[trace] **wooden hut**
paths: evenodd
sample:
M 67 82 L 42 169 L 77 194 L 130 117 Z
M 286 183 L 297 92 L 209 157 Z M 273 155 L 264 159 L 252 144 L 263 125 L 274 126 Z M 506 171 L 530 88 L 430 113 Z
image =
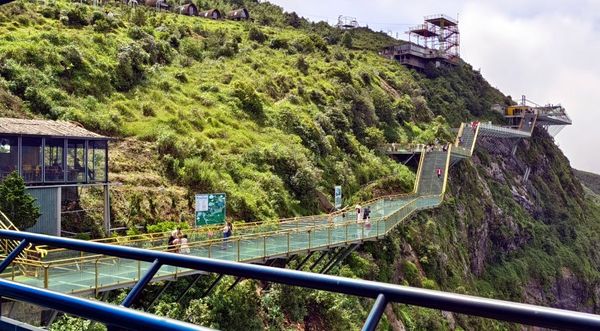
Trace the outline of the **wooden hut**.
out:
M 187 3 L 189 4 L 186 4 L 177 8 L 177 12 L 180 14 L 190 16 L 195 16 L 198 14 L 198 10 L 196 6 L 192 3 Z
M 237 9 L 232 11 L 227 14 L 227 18 L 233 20 L 246 20 L 250 19 L 250 16 L 248 10 L 245 8 L 240 8 L 242 9 Z
M 197 13 L 199 14 L 197 15 L 204 18 L 208 18 L 216 20 L 222 18 L 222 16 L 221 12 L 217 9 L 210 9 L 210 10 Z
M 146 0 L 144 4 L 146 5 L 144 6 L 152 7 L 160 10 L 163 9 L 168 10 L 170 6 L 168 4 L 166 1 L 167 0 Z

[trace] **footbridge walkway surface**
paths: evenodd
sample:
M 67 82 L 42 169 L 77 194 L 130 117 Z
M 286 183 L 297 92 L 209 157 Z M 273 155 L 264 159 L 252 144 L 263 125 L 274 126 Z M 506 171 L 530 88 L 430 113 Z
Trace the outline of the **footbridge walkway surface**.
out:
M 381 197 L 365 202 L 361 206 L 371 208 L 370 223 L 359 220 L 355 210 L 349 208 L 330 214 L 301 217 L 261 223 L 249 223 L 236 226 L 234 236 L 225 241 L 220 238 L 221 228 L 209 227 L 187 230 L 191 255 L 210 258 L 251 263 L 259 263 L 278 258 L 285 258 L 306 252 L 325 251 L 380 239 L 400 223 L 419 211 L 437 207 L 442 203 L 448 180 L 448 170 L 451 163 L 472 156 L 479 135 L 506 138 L 525 138 L 531 136 L 531 128 L 511 129 L 489 124 L 472 125 L 464 122 L 459 128 L 456 140 L 453 144 L 433 150 L 422 150 L 416 176 L 414 191 L 408 194 Z M 0 276 L 25 284 L 65 293 L 88 294 L 133 286 L 151 267 L 151 263 L 121 258 L 47 247 L 31 247 L 17 259 Z M 161 233 L 96 240 L 105 243 L 157 250 L 168 250 L 166 245 L 168 233 Z M 200 273 L 196 270 L 164 265 L 160 268 L 152 280 L 175 279 L 182 276 Z M 4 239 L 1 243 L 6 253 L 19 244 Z

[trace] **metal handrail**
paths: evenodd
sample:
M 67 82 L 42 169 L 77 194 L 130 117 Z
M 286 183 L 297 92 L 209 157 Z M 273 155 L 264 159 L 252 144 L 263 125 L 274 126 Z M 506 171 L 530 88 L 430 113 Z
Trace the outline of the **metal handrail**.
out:
M 548 328 L 583 330 L 600 329 L 600 316 L 596 315 L 532 305 L 451 293 L 320 274 L 219 260 L 84 241 L 16 231 L 0 230 L 0 238 L 19 240 L 22 244 L 35 243 L 152 263 L 156 266 L 167 265 L 196 270 L 304 287 L 349 295 L 378 299 L 362 330 L 373 330 L 381 317 L 380 313 L 388 302 L 402 303 L 447 311 Z M 133 325 L 149 330 L 199 330 L 203 328 L 188 324 L 98 302 L 74 297 L 0 279 L 0 292 L 5 297 L 25 301 L 91 319 L 127 328 Z M 139 281 L 129 293 L 138 293 L 147 285 L 147 281 Z M 137 298 L 130 294 L 122 304 L 127 307 Z M 3 260 L 2 265 L 10 264 L 10 257 Z M 146 280 L 152 275 L 148 272 L 142 279 Z M 14 251 L 10 254 L 16 256 L 19 252 Z

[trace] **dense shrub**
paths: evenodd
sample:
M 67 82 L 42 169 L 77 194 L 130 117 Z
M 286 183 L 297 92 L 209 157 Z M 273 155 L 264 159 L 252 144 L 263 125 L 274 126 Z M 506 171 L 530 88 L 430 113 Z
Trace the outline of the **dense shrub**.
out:
M 252 86 L 246 83 L 239 81 L 233 82 L 233 96 L 237 98 L 239 102 L 240 108 L 250 114 L 256 116 L 263 116 L 263 105 L 259 95 L 256 92 Z
M 120 49 L 118 56 L 118 63 L 113 74 L 113 83 L 116 88 L 121 91 L 127 91 L 145 79 L 146 73 L 145 63 L 147 63 L 149 59 L 148 53 L 146 53 L 138 44 L 134 43 Z
M 347 30 L 342 36 L 341 40 L 341 44 L 345 47 L 348 48 L 352 48 L 353 46 L 353 39 L 349 32 Z
M 197 61 L 201 61 L 203 58 L 203 45 L 197 41 L 191 38 L 184 38 L 180 45 L 180 52 L 185 55 L 190 57 Z
M 280 38 L 276 38 L 270 41 L 269 47 L 273 49 L 288 49 L 289 46 L 288 41 L 287 39 Z
M 90 21 L 89 12 L 89 6 L 84 5 L 80 4 L 75 4 L 65 12 L 65 15 L 68 19 L 68 25 L 73 26 L 79 27 L 89 25 Z
M 248 38 L 251 40 L 255 41 L 262 44 L 263 43 L 267 40 L 267 36 L 258 28 L 254 26 L 252 26 L 249 30 L 248 34 Z

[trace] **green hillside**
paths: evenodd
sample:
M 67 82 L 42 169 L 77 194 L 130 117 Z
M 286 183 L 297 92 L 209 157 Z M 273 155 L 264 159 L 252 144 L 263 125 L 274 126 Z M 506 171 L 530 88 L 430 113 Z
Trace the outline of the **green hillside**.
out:
M 378 55 L 377 50 L 397 41 L 365 28 L 343 32 L 322 23 L 310 23 L 271 4 L 243 0 L 254 20 L 247 22 L 215 21 L 114 4 L 99 8 L 63 1 L 48 3 L 19 1 L 0 7 L 0 115 L 73 120 L 96 132 L 120 138 L 110 146 L 111 180 L 124 183 L 112 191 L 112 211 L 115 226 L 155 225 L 164 221 L 191 221 L 194 192 L 225 192 L 228 196 L 228 216 L 235 221 L 270 221 L 283 217 L 324 212 L 318 198 L 320 194 L 332 200 L 333 185 L 343 185 L 346 205 L 378 195 L 411 191 L 415 173 L 377 151 L 377 146 L 388 141 L 396 143 L 446 141 L 454 137 L 451 128 L 466 120 L 499 120 L 489 107 L 513 102 L 491 86 L 465 62 L 454 68 L 427 68 L 424 73 L 416 73 Z M 595 312 L 600 309 L 598 281 L 600 277 L 598 207 L 586 198 L 567 161 L 544 130 L 536 130 L 532 141 L 521 142 L 515 158 L 510 153 L 512 142 L 483 140 L 474 159 L 452 169 L 449 195 L 442 208 L 418 215 L 380 242 L 366 244 L 334 272 L 341 275 Z M 210 297 L 197 298 L 211 280 L 202 279 L 179 305 L 173 302 L 189 282 L 185 278 L 171 287 L 151 312 L 225 330 L 356 330 L 369 312 L 370 301 L 303 289 L 245 281 L 231 291 L 226 290 L 233 280 L 226 280 Z M 386 311 L 381 330 L 478 329 L 519 329 L 513 325 L 395 304 Z M 90 212 L 88 223 L 64 224 L 71 231 L 94 231 L 93 236 L 102 236 L 98 215 Z M 241 1 L 202 1 L 200 8 L 234 9 Z M 142 300 L 147 304 L 161 288 L 154 285 Z M 533 168 L 529 181 L 521 181 L 524 164 Z M 60 331 L 74 321 L 64 317 L 53 328 Z M 114 293 L 113 301 L 124 293 Z

